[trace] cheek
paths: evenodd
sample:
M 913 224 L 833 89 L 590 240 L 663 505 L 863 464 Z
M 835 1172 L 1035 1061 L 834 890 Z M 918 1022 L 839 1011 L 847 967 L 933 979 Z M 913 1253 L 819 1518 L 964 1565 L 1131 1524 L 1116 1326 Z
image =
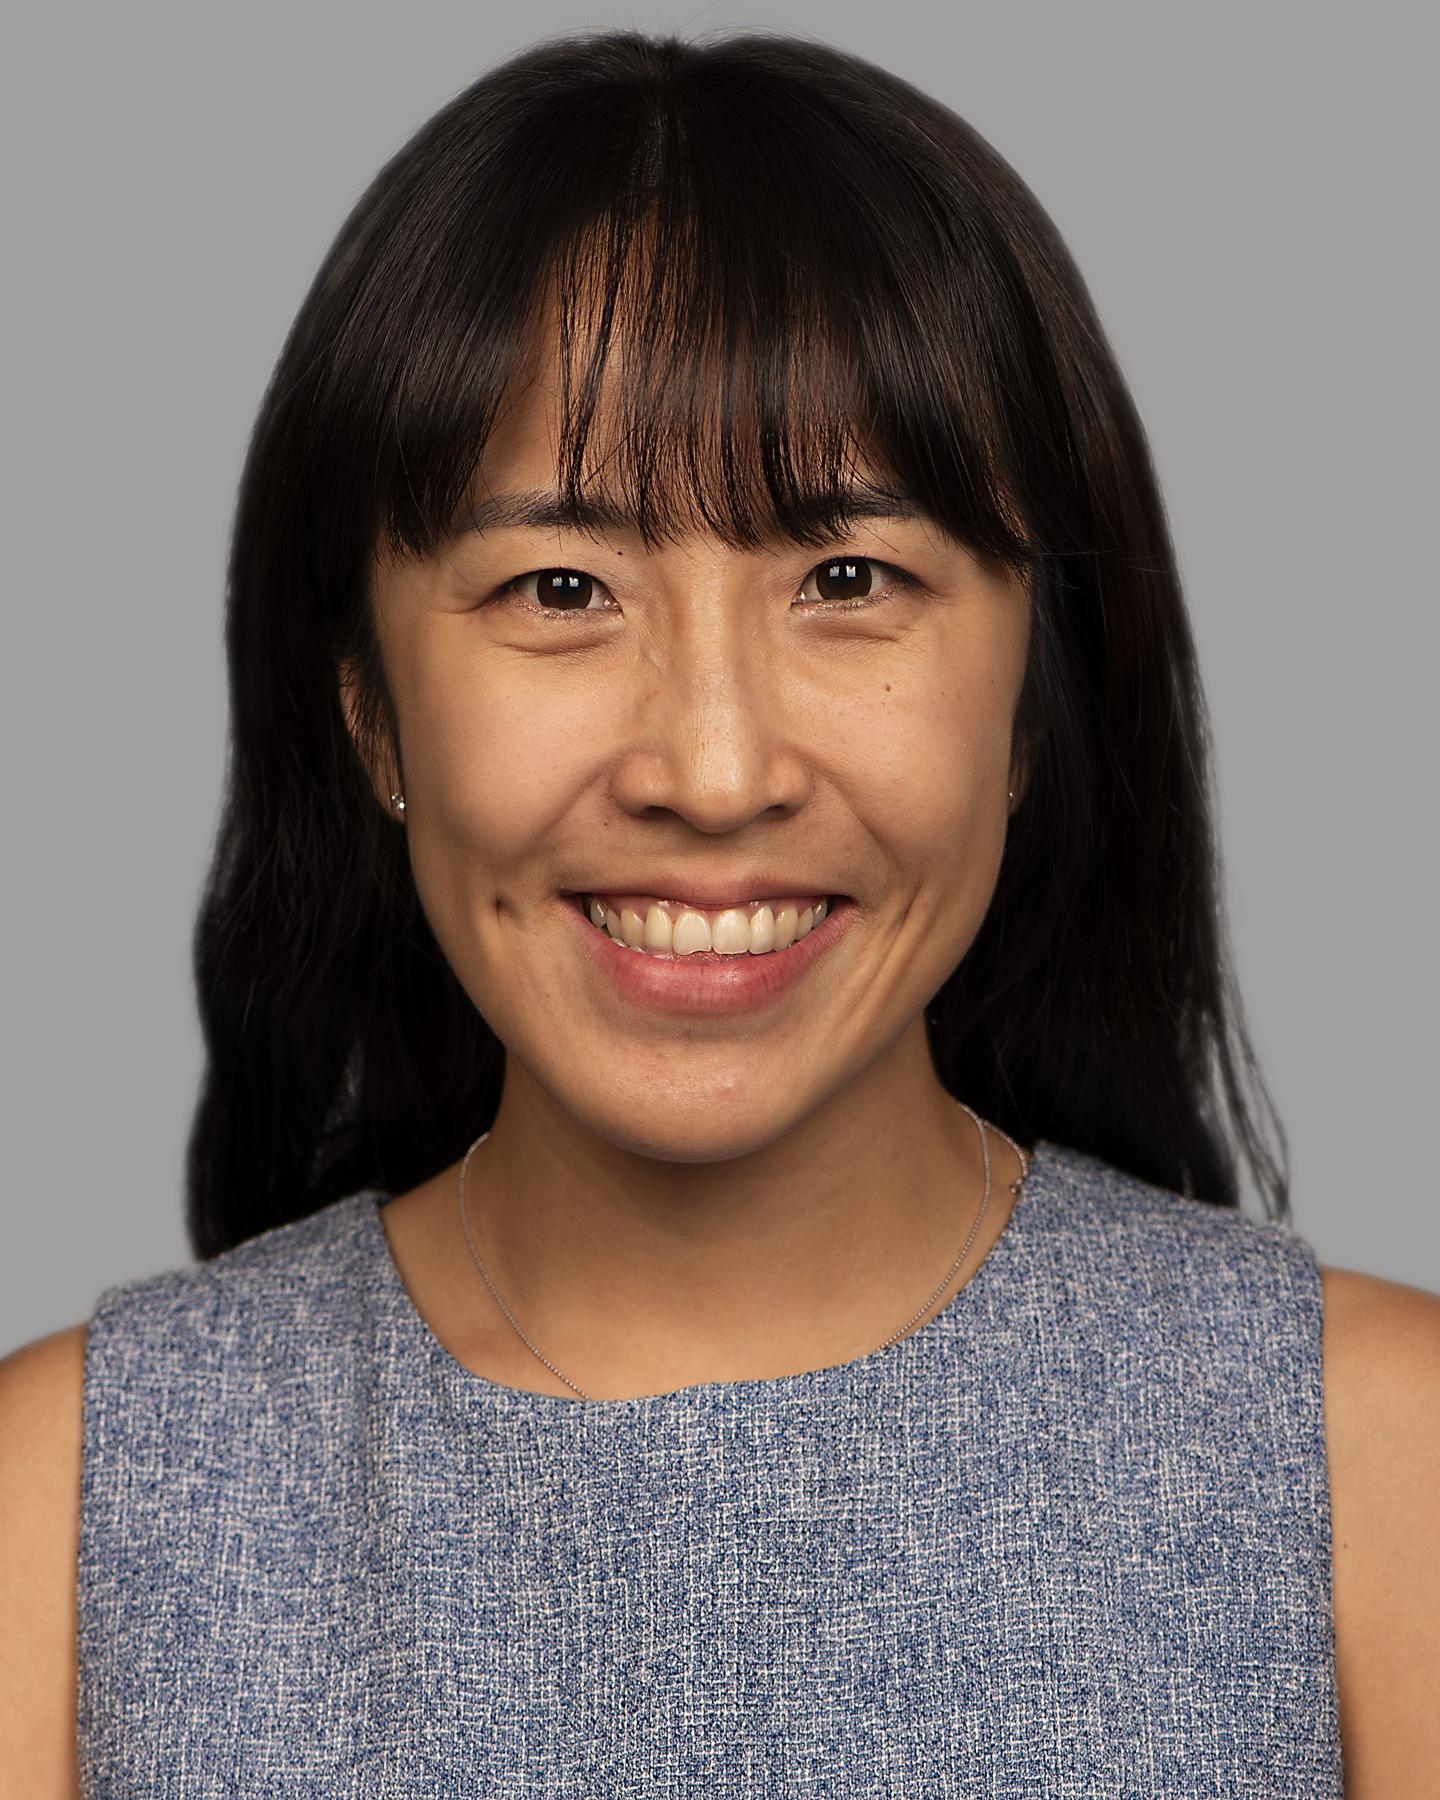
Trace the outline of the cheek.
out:
M 873 833 L 884 845 L 892 862 L 920 881 L 932 878 L 956 897 L 989 896 L 1004 841 L 1010 722 L 1004 694 L 981 679 L 927 674 L 908 683 L 894 682 L 890 690 L 850 717 L 847 738 L 851 790 Z
M 408 706 L 402 705 L 407 792 L 414 795 L 411 848 L 418 878 L 422 867 L 452 861 L 466 868 L 472 881 L 478 868 L 501 880 L 506 871 L 532 859 L 549 826 L 565 817 L 584 774 L 588 730 L 573 688 L 562 695 L 561 683 L 525 682 L 520 671 L 511 671 L 503 682 L 469 656 L 433 654 L 416 661 Z

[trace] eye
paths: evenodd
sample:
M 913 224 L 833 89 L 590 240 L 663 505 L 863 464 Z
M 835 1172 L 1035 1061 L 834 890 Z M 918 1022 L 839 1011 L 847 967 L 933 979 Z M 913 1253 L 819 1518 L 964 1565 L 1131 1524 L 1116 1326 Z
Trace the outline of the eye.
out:
M 812 566 L 796 599 L 809 601 L 804 589 L 814 580 L 818 589 L 818 603 L 809 603 L 807 610 L 842 611 L 866 606 L 915 588 L 917 584 L 903 569 L 870 556 L 844 555 Z M 556 566 L 526 572 L 510 580 L 495 594 L 495 599 L 518 599 L 523 609 L 546 620 L 600 615 L 615 610 L 602 597 L 609 593 L 598 579 L 579 569 Z M 879 570 L 891 577 L 888 581 L 875 579 Z
M 818 564 L 808 573 L 805 585 L 815 579 L 822 604 L 815 610 L 834 611 L 862 607 L 915 587 L 915 581 L 898 567 L 871 557 L 846 554 Z M 876 582 L 872 571 L 885 571 L 892 579 L 887 582 Z
M 496 595 L 497 599 L 515 597 L 523 601 L 529 600 L 528 583 L 536 583 L 535 600 L 523 608 L 541 617 L 558 618 L 588 614 L 593 615 L 611 610 L 604 605 L 592 605 L 593 601 L 606 591 L 598 579 L 581 570 L 558 566 L 530 571 L 514 578 L 503 586 Z

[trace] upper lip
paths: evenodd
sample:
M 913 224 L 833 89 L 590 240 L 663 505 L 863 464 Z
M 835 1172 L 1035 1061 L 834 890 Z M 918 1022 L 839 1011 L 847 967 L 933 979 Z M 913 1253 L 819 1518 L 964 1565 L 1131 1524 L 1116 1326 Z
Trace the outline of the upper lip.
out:
M 609 878 L 573 891 L 588 895 L 638 895 L 683 902 L 707 910 L 744 905 L 756 900 L 793 898 L 810 900 L 822 897 L 841 897 L 838 892 L 822 883 L 798 884 L 791 877 L 760 875 L 708 880 L 677 874 L 669 874 L 618 881 Z

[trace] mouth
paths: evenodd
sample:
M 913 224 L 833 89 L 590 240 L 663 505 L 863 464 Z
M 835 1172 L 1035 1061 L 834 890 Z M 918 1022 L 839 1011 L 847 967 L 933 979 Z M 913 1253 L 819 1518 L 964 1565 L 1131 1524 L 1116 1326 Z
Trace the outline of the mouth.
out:
M 592 928 L 621 947 L 660 960 L 693 959 L 722 962 L 731 956 L 771 956 L 786 953 L 849 900 L 844 895 L 784 896 L 767 900 L 759 899 L 726 907 L 708 907 L 688 902 L 635 895 L 576 893 L 567 897 Z
M 858 909 L 846 895 L 830 895 L 759 902 L 713 912 L 669 901 L 652 901 L 642 920 L 639 905 L 625 905 L 622 897 L 575 893 L 563 896 L 565 913 L 573 920 L 582 954 L 612 1000 L 618 999 L 627 1010 L 688 1015 L 725 1015 L 762 1007 L 785 995 L 814 989 L 804 978 L 826 960 L 852 925 Z

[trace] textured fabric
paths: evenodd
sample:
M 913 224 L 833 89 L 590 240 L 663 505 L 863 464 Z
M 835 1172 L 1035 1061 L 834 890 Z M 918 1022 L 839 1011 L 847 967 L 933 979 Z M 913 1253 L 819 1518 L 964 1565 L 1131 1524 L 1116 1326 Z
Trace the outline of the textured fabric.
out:
M 907 1339 L 850 1363 L 778 1379 L 695 1385 L 665 1395 L 592 1402 L 507 1388 L 470 1373 L 441 1346 L 411 1302 L 387 1245 L 376 1191 L 355 1194 L 209 1261 L 106 1289 L 89 1322 L 79 1585 L 79 1751 L 90 1800 L 285 1796 L 570 1796 L 917 1796 L 1340 1796 L 1317 1260 L 1298 1233 L 1147 1186 L 1080 1152 L 1042 1141 L 1008 1227 L 968 1283 Z

